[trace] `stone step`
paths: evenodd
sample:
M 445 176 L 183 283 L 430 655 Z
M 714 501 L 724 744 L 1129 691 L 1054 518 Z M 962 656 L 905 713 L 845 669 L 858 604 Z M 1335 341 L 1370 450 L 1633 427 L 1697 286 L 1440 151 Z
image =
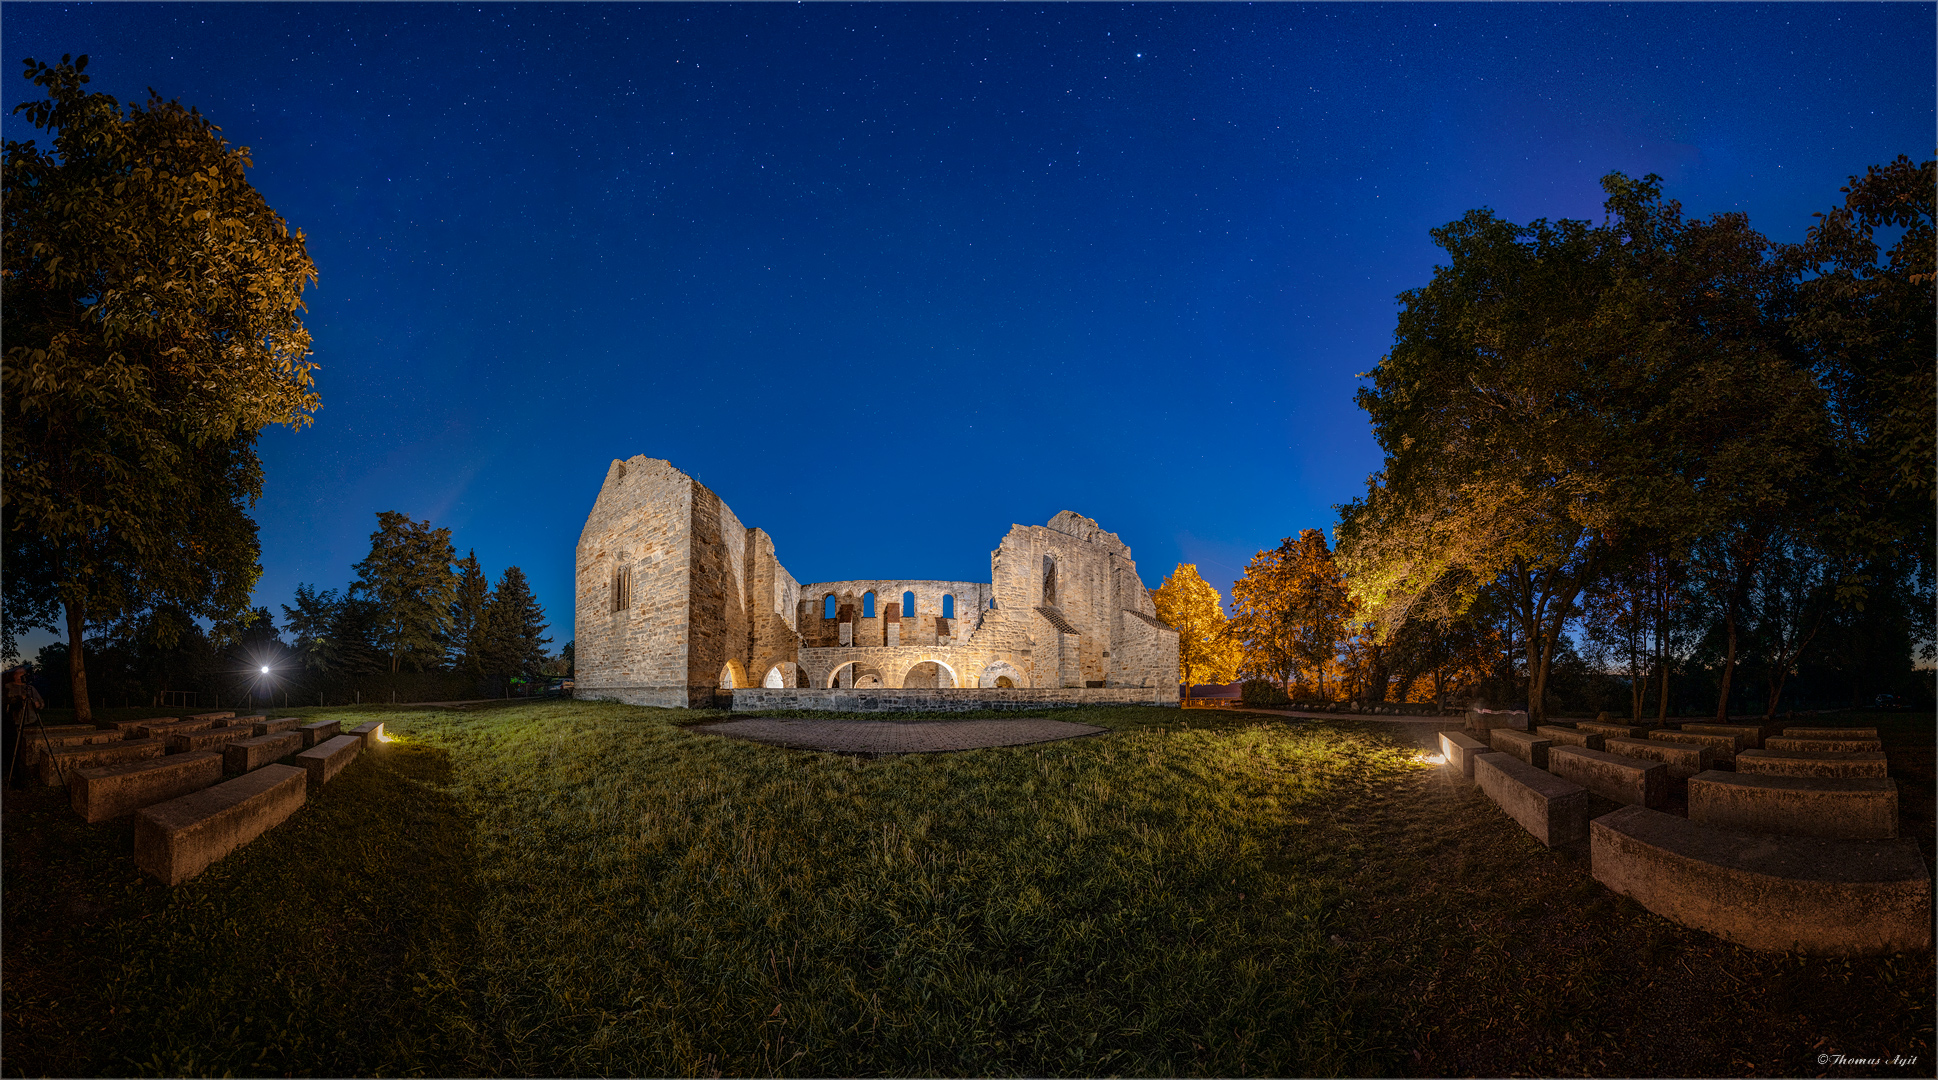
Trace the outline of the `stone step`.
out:
M 378 742 L 385 741 L 383 721 L 370 721 L 353 728 L 349 734 L 354 735 L 364 740 L 366 744 L 373 741 Z
M 63 748 L 43 756 L 38 763 L 40 782 L 49 787 L 63 786 L 79 769 L 104 767 L 162 756 L 167 748 L 162 739 L 135 739 Z
M 1601 721 L 1582 721 L 1575 724 L 1578 730 L 1599 734 L 1605 737 L 1644 738 L 1653 725 L 1637 723 L 1624 723 Z
M 1828 752 L 1765 749 L 1746 751 L 1736 757 L 1736 771 L 1741 774 L 1836 778 L 1883 778 L 1887 776 L 1887 758 L 1883 752 Z
M 136 811 L 135 863 L 145 872 L 172 886 L 194 877 L 210 865 L 280 823 L 303 805 L 307 794 L 304 770 L 274 763 L 228 781 Z
M 1639 759 L 1661 762 L 1668 766 L 1668 775 L 1673 783 L 1680 783 L 1712 767 L 1716 759 L 1715 747 L 1695 745 L 1641 738 L 1620 738 L 1612 737 L 1605 740 L 1604 749 L 1608 752 Z
M 204 750 L 218 750 L 231 742 L 250 737 L 252 728 L 246 724 L 191 732 L 170 733 L 167 737 L 168 752 L 173 753 Z
M 341 734 L 340 720 L 332 719 L 317 721 L 303 725 L 296 729 L 303 739 L 304 749 L 311 748 L 322 742 Z
M 1782 750 L 1828 752 L 1882 752 L 1882 743 L 1878 738 L 1850 737 L 1831 738 L 1815 737 L 1811 738 L 1783 736 L 1766 740 L 1766 748 Z
M 155 757 L 124 764 L 76 770 L 69 786 L 71 807 L 88 823 L 97 823 L 204 788 L 222 779 L 222 759 L 219 754 L 204 751 Z
M 1685 723 L 1680 726 L 1682 731 L 1690 733 L 1724 735 L 1739 735 L 1743 737 L 1742 749 L 1761 749 L 1764 737 L 1771 733 L 1761 725 L 1753 724 L 1691 723 Z
M 1556 746 L 1549 750 L 1549 772 L 1615 802 L 1659 808 L 1666 803 L 1671 790 L 1666 763 L 1648 761 L 1584 747 Z
M 1474 759 L 1475 782 L 1484 793 L 1543 845 L 1551 848 L 1577 844 L 1587 838 L 1588 792 L 1579 785 L 1500 752 L 1477 755 Z
M 1721 762 L 1732 761 L 1735 754 L 1745 748 L 1745 741 L 1742 735 L 1724 734 L 1709 734 L 1696 732 L 1658 730 L 1650 732 L 1648 738 L 1653 741 L 1686 745 L 1707 746 L 1714 750 L 1714 760 Z
M 357 735 L 339 735 L 295 755 L 291 763 L 305 770 L 308 780 L 308 790 L 313 794 L 358 756 L 365 743 Z
M 1605 734 L 1556 725 L 1542 725 L 1535 728 L 1535 733 L 1550 740 L 1553 746 L 1571 746 L 1582 747 L 1599 751 L 1604 748 Z
M 1535 733 L 1508 728 L 1496 728 L 1489 731 L 1489 741 L 1493 751 L 1505 753 L 1537 769 L 1546 769 L 1547 755 L 1551 741 Z
M 233 775 L 248 772 L 301 750 L 302 737 L 292 730 L 235 740 L 222 747 L 221 753 L 225 771 Z
M 1828 738 L 1832 739 L 1847 738 L 1876 739 L 1880 736 L 1876 727 L 1848 728 L 1798 727 L 1784 727 L 1781 734 L 1786 737 L 1805 738 Z
M 286 718 L 267 719 L 254 722 L 250 725 L 254 736 L 273 734 L 294 729 L 303 723 L 302 718 L 290 717 Z
M 1823 778 L 1733 773 L 1710 771 L 1691 779 L 1688 788 L 1689 820 L 1698 824 L 1740 831 L 1840 839 L 1889 839 L 1897 836 L 1898 807 L 1896 782 L 1888 778 Z
M 1492 752 L 1487 745 L 1472 737 L 1456 731 L 1443 731 L 1439 733 L 1441 751 L 1445 761 L 1459 770 L 1464 777 L 1470 780 L 1474 777 L 1474 759 L 1477 755 Z
M 1590 871 L 1599 882 L 1659 915 L 1752 949 L 1773 952 L 1796 951 L 1818 955 L 1857 956 L 1902 952 L 1928 954 L 1932 939 L 1931 880 L 1915 841 L 1906 840 L 1859 841 L 1746 834 L 1715 829 L 1640 806 L 1628 806 L 1591 822 Z

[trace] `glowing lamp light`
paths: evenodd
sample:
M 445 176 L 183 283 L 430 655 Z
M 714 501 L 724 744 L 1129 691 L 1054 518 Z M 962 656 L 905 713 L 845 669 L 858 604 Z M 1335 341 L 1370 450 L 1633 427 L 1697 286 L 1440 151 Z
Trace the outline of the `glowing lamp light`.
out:
M 267 674 L 270 672 L 270 668 L 267 664 L 261 667 L 261 671 L 263 674 Z

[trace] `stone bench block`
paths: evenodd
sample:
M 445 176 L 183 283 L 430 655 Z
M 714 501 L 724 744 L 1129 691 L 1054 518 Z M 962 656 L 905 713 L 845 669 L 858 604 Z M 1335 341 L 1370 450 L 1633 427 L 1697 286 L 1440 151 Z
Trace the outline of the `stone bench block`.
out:
M 293 730 L 234 740 L 222 748 L 221 752 L 225 771 L 231 774 L 246 773 L 302 749 L 300 736 Z
M 372 741 L 380 742 L 384 741 L 384 723 L 377 721 L 370 721 L 353 728 L 348 734 L 353 735 L 368 743 Z
M 1818 778 L 1732 773 L 1710 771 L 1689 780 L 1689 821 L 1721 829 L 1838 839 L 1889 839 L 1897 836 L 1898 807 L 1896 782 L 1888 778 Z
M 1882 752 L 1821 752 L 1772 749 L 1746 751 L 1736 757 L 1736 772 L 1742 774 L 1829 778 L 1883 778 L 1887 776 L 1887 758 Z
M 42 725 L 37 728 L 29 726 L 25 729 L 30 736 L 42 731 L 50 736 L 95 733 L 113 729 L 93 724 L 65 724 L 63 725 Z
M 1646 761 L 1585 747 L 1555 746 L 1549 751 L 1549 771 L 1598 795 L 1616 802 L 1658 808 L 1664 805 L 1671 790 L 1666 763 Z
M 341 734 L 340 720 L 331 719 L 318 721 L 303 725 L 296 729 L 303 739 L 304 748 L 308 749 L 322 742 Z
M 356 735 L 339 735 L 295 755 L 291 762 L 305 770 L 308 780 L 308 790 L 314 793 L 357 757 L 363 747 L 363 740 Z
M 1762 725 L 1749 724 L 1683 723 L 1680 730 L 1689 733 L 1723 735 L 1741 735 L 1744 741 L 1741 749 L 1759 749 L 1767 732 Z
M 52 787 L 63 786 L 79 769 L 104 767 L 163 756 L 166 744 L 160 738 L 116 741 L 57 749 L 50 754 L 43 754 L 37 764 L 41 784 Z
M 1554 725 L 1540 725 L 1535 730 L 1537 735 L 1547 738 L 1555 746 L 1571 746 L 1582 747 L 1599 751 L 1603 749 L 1605 736 L 1599 733 Z
M 186 717 L 186 719 L 215 721 L 231 719 L 235 716 L 234 711 L 215 711 L 195 714 Z
M 141 719 L 106 721 L 97 722 L 97 728 L 119 731 L 124 737 L 131 738 L 139 737 L 134 732 L 139 727 L 145 725 L 179 722 L 179 718 L 147 718 Z
M 132 763 L 76 770 L 69 785 L 71 806 L 88 823 L 97 823 L 204 788 L 220 780 L 223 771 L 221 754 L 203 751 L 182 754 L 152 757 Z
M 123 735 L 111 729 L 88 729 L 76 732 L 53 733 L 50 729 L 46 734 L 28 727 L 22 734 L 19 749 L 23 768 L 36 769 L 40 758 L 48 751 L 86 745 L 114 744 L 123 740 Z
M 1630 805 L 1591 822 L 1591 873 L 1599 882 L 1661 916 L 1753 949 L 1856 957 L 1896 952 L 1929 953 L 1932 939 L 1931 881 L 1915 842 L 1908 840 L 1858 841 L 1742 834 L 1717 830 L 1644 807 Z
M 1524 711 L 1499 711 L 1470 709 L 1466 714 L 1466 729 L 1476 733 L 1484 740 L 1493 729 L 1510 728 L 1523 731 L 1529 730 L 1529 715 Z
M 250 737 L 252 729 L 244 724 L 199 731 L 172 733 L 167 736 L 167 746 L 170 753 L 206 750 L 218 750 L 232 742 Z
M 1672 781 L 1683 781 L 1710 769 L 1716 760 L 1715 748 L 1708 746 L 1683 744 L 1644 738 L 1620 738 L 1612 737 L 1605 740 L 1604 751 L 1630 757 L 1661 762 L 1668 766 L 1668 775 Z
M 1443 731 L 1438 734 L 1442 755 L 1447 763 L 1457 768 L 1464 777 L 1471 780 L 1474 775 L 1473 757 L 1482 754 L 1492 752 L 1487 745 L 1467 735 L 1453 731 Z
M 1497 752 L 1474 757 L 1476 783 L 1501 809 L 1530 832 L 1543 846 L 1556 847 L 1579 843 L 1587 838 L 1588 810 L 1587 791 L 1578 785 L 1506 754 Z
M 172 887 L 195 876 L 216 861 L 281 823 L 303 805 L 306 797 L 305 772 L 285 765 L 267 765 L 250 773 L 136 812 L 135 856 L 138 867 Z
M 1546 769 L 1548 751 L 1551 741 L 1535 733 L 1504 728 L 1490 730 L 1490 745 L 1494 751 L 1508 754 L 1523 762 L 1540 769 Z
M 166 738 L 173 734 L 208 730 L 217 725 L 214 720 L 192 718 L 188 719 L 159 718 L 140 722 L 132 730 L 134 738 Z
M 1732 761 L 1735 754 L 1746 748 L 1743 736 L 1730 734 L 1710 734 L 1695 732 L 1659 730 L 1648 733 L 1649 740 L 1685 745 L 1708 746 L 1714 750 L 1713 760 L 1720 762 Z
M 300 718 L 288 717 L 255 721 L 250 724 L 253 735 L 258 736 L 273 734 L 291 730 L 296 728 L 303 723 Z
M 1853 728 L 1789 727 L 1784 727 L 1781 734 L 1786 737 L 1803 738 L 1828 738 L 1832 739 L 1847 738 L 1876 739 L 1880 737 L 1875 727 Z
M 1782 736 L 1766 740 L 1766 749 L 1841 753 L 1856 752 L 1882 752 L 1882 745 L 1880 739 L 1863 737 L 1811 738 Z
M 1653 725 L 1595 721 L 1582 721 L 1575 724 L 1578 730 L 1599 734 L 1605 737 L 1644 738 Z

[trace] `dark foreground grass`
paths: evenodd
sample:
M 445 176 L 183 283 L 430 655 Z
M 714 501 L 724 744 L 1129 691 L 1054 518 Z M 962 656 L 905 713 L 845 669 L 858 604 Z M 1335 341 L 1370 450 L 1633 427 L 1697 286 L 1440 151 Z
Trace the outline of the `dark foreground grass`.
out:
M 1754 954 L 1660 920 L 1591 881 L 1585 856 L 1543 850 L 1466 784 L 1429 762 L 1404 725 L 1288 723 L 1249 715 L 1126 708 L 1057 712 L 1113 733 L 1049 745 L 872 759 L 770 748 L 685 730 L 695 715 L 562 701 L 467 712 L 328 709 L 303 713 L 387 721 L 398 740 L 368 753 L 283 826 L 173 891 L 134 871 L 130 823 L 84 826 L 52 792 L 9 793 L 5 826 L 4 1072 L 11 1074 L 1018 1075 L 1931 1075 L 1932 957 L 1847 962 Z M 1918 1059 L 1908 1067 L 1819 1068 L 1817 1054 Z

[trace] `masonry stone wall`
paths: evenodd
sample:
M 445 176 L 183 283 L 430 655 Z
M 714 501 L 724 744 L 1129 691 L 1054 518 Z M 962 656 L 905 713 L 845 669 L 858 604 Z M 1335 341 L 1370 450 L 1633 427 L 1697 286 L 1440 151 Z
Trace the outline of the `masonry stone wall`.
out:
M 613 462 L 577 546 L 577 696 L 670 706 L 713 704 L 716 690 L 791 693 L 802 690 L 913 700 L 904 691 L 950 696 L 955 690 L 1148 691 L 1125 699 L 1177 701 L 1177 634 L 1157 617 L 1126 545 L 1086 517 L 1064 510 L 1044 526 L 1014 526 L 991 555 L 991 582 L 880 579 L 800 584 L 779 562 L 772 537 L 741 522 L 718 495 L 663 460 L 640 457 Z M 953 597 L 954 618 L 942 616 L 943 597 Z M 830 595 L 838 608 L 834 619 L 823 616 Z M 874 592 L 874 616 L 863 615 L 869 592 Z
M 1166 688 L 1044 688 L 924 690 L 759 689 L 732 691 L 730 708 L 735 712 L 760 712 L 776 710 L 852 711 L 918 711 L 959 712 L 977 710 L 1036 711 L 1051 708 L 1096 705 L 1145 705 L 1176 708 L 1180 701 L 1176 684 Z

